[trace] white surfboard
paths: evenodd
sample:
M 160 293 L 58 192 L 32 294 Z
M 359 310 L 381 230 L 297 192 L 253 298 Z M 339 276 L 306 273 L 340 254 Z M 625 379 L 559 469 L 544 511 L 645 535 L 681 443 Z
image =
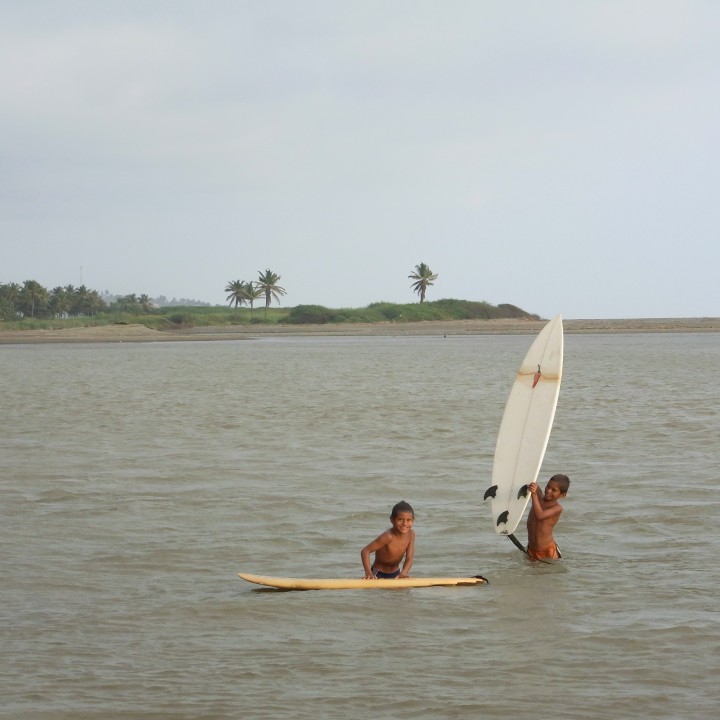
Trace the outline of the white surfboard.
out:
M 372 580 L 343 578 L 311 579 L 271 577 L 242 573 L 238 573 L 239 577 L 252 583 L 282 590 L 329 590 L 352 589 L 388 589 L 417 588 L 439 586 L 473 586 L 487 584 L 487 580 L 481 576 L 473 577 L 442 577 L 428 578 L 414 577 L 390 579 L 376 579 Z
M 521 520 L 530 497 L 527 486 L 537 480 L 554 419 L 562 375 L 563 353 L 563 332 L 562 317 L 558 315 L 544 327 L 527 352 L 511 390 L 502 419 L 496 445 L 492 476 L 492 485 L 485 494 L 485 499 L 491 496 L 492 516 L 496 532 L 505 535 L 512 535 Z

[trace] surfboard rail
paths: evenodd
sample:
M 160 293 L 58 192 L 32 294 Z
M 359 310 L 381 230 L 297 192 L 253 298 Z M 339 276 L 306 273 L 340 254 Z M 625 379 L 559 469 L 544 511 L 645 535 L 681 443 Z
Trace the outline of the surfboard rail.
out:
M 390 579 L 378 579 L 370 580 L 359 578 L 296 578 L 264 576 L 238 572 L 239 577 L 251 583 L 281 590 L 303 590 L 390 589 L 466 586 L 476 586 L 489 584 L 487 579 L 481 576 L 457 577 L 414 577 Z

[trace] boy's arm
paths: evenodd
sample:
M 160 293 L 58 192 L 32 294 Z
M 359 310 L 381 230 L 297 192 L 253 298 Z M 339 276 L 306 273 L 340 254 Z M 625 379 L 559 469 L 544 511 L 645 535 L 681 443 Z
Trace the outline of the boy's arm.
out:
M 399 578 L 409 577 L 409 572 L 412 566 L 414 557 L 414 551 L 415 531 L 410 530 L 411 535 L 409 543 L 405 553 L 405 559 Z
M 387 544 L 391 537 L 390 533 L 386 531 L 379 536 L 361 550 L 361 558 L 365 574 L 365 579 L 374 579 L 371 568 L 370 557 L 371 553 L 375 552 Z
M 531 495 L 532 506 L 536 520 L 547 520 L 554 517 L 559 516 L 563 509 L 562 506 L 556 503 L 547 508 L 545 508 L 539 496 L 538 486 L 534 483 L 529 486 L 529 488 Z

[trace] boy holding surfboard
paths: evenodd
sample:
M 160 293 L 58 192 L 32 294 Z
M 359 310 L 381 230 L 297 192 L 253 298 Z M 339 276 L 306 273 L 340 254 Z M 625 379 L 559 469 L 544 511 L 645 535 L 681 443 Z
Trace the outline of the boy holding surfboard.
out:
M 365 573 L 366 580 L 407 578 L 413 562 L 415 533 L 412 527 L 415 519 L 413 507 L 408 503 L 402 500 L 393 507 L 390 518 L 392 527 L 384 532 L 373 541 L 363 548 L 361 552 L 361 557 Z M 370 553 L 375 553 L 374 561 L 371 566 L 370 559 Z M 402 569 L 399 565 L 404 559 Z
M 527 555 L 533 560 L 557 559 L 561 557 L 559 550 L 553 536 L 553 529 L 559 519 L 563 509 L 558 500 L 565 497 L 569 488 L 570 480 L 566 475 L 557 474 L 549 479 L 541 498 L 538 483 L 531 483 L 528 487 L 531 494 L 532 506 L 527 521 L 528 538 Z

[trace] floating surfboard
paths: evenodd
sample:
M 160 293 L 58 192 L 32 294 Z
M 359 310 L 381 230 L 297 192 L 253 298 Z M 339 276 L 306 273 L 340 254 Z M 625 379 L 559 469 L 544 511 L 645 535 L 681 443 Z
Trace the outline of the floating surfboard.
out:
M 252 583 L 282 590 L 329 590 L 352 589 L 386 589 L 417 588 L 439 586 L 466 586 L 487 584 L 487 580 L 481 576 L 471 577 L 440 577 L 430 578 L 414 577 L 391 579 L 376 579 L 372 580 L 343 578 L 327 579 L 316 579 L 286 578 L 254 575 L 245 573 L 238 573 L 239 577 Z
M 491 498 L 493 524 L 497 533 L 511 536 L 521 520 L 530 497 L 528 485 L 537 480 L 552 426 L 558 398 L 562 374 L 563 354 L 563 332 L 562 317 L 558 315 L 544 327 L 527 352 L 511 390 L 501 422 L 495 450 L 491 487 L 486 491 L 484 499 Z

